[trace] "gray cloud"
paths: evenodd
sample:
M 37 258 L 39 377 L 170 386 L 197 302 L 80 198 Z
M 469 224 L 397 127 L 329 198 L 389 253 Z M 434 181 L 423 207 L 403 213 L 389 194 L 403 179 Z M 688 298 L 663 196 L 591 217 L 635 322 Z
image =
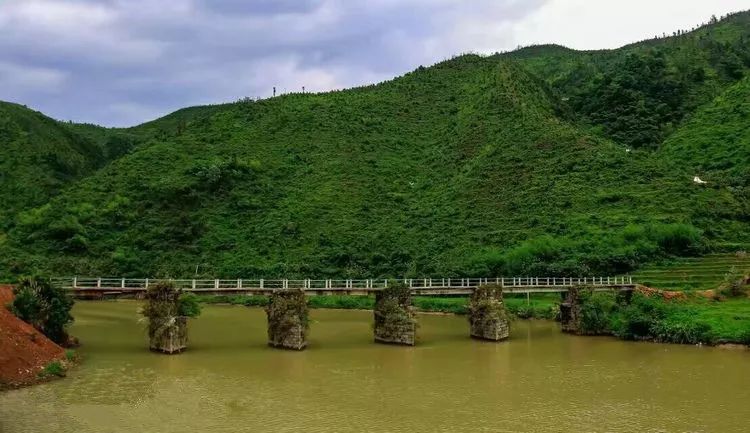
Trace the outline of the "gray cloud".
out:
M 509 49 L 522 42 L 518 35 L 530 40 L 547 37 L 543 31 L 527 34 L 529 29 L 542 28 L 559 4 L 576 0 L 245 0 L 0 0 L 0 99 L 23 103 L 57 118 L 116 126 L 134 125 L 185 106 L 230 101 L 245 97 L 270 97 L 272 87 L 293 92 L 304 86 L 311 91 L 321 91 L 380 81 L 466 51 L 490 52 Z

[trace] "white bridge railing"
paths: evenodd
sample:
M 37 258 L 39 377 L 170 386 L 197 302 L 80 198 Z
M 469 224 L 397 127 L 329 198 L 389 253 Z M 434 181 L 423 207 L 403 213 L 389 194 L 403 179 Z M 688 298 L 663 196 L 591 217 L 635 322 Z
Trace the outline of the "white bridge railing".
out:
M 186 291 L 265 291 L 279 289 L 303 289 L 311 291 L 360 290 L 379 290 L 388 286 L 388 279 L 214 279 L 168 279 L 66 277 L 52 279 L 53 284 L 72 290 L 99 290 L 104 289 L 137 291 L 146 289 L 151 285 L 162 282 L 169 282 Z M 495 284 L 508 289 L 547 288 L 551 289 L 578 286 L 608 287 L 615 286 L 630 286 L 634 284 L 631 276 L 619 276 L 615 277 L 525 277 L 503 278 L 438 278 L 400 279 L 413 290 L 468 289 L 475 288 L 482 285 Z

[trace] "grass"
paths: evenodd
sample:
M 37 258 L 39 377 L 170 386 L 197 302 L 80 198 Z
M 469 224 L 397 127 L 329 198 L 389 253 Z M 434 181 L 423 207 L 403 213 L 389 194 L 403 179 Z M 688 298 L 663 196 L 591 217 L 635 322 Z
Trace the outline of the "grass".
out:
M 46 365 L 43 370 L 39 372 L 39 377 L 43 378 L 46 377 L 50 377 L 54 376 L 59 377 L 66 377 L 67 369 L 63 363 L 59 360 L 55 360 Z
M 612 335 L 629 340 L 651 340 L 661 342 L 689 344 L 707 344 L 711 345 L 726 343 L 750 344 L 750 298 L 746 289 L 742 295 L 734 298 L 709 298 L 695 294 L 689 294 L 681 298 L 664 299 L 656 293 L 635 292 L 630 300 L 626 301 L 609 292 L 583 293 L 581 297 L 581 323 L 580 330 L 582 334 Z
M 733 270 L 746 273 L 750 272 L 750 254 L 715 254 L 697 258 L 686 258 L 676 259 L 669 262 L 645 267 L 633 273 L 634 281 L 647 286 L 655 288 L 673 290 L 702 290 L 717 289 L 724 281 L 726 274 Z
M 718 343 L 737 343 L 750 345 L 750 298 L 742 299 L 726 299 L 719 302 L 705 299 L 699 299 L 692 301 L 690 306 L 684 310 L 680 314 L 683 319 L 708 324 L 713 332 Z
M 543 319 L 554 319 L 556 315 L 556 307 L 560 299 L 559 295 L 545 295 L 533 295 L 527 303 L 527 298 L 516 295 L 506 296 L 504 300 L 508 311 L 516 317 L 524 319 L 534 318 Z M 313 308 L 338 309 L 355 309 L 372 310 L 375 303 L 375 296 L 321 295 L 308 297 L 308 307 Z M 432 297 L 416 296 L 411 300 L 418 311 L 460 314 L 466 314 L 468 310 L 468 297 Z M 198 301 L 208 304 L 225 304 L 251 306 L 265 306 L 269 300 L 266 296 L 252 295 L 215 296 L 209 295 L 200 295 Z
M 77 353 L 74 349 L 66 349 L 65 352 L 65 357 L 68 362 L 71 362 L 77 359 L 78 354 Z

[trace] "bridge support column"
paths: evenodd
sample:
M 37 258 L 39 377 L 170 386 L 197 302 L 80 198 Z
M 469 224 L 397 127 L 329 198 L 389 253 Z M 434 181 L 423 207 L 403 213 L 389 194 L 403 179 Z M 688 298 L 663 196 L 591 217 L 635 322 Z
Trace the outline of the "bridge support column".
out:
M 470 336 L 478 339 L 494 341 L 501 341 L 508 338 L 510 329 L 509 325 L 510 321 L 503 300 L 502 287 L 498 285 L 483 285 L 474 290 L 471 296 L 469 304 L 469 310 Z
M 286 349 L 301 350 L 307 346 L 307 337 L 309 329 L 308 310 L 304 289 L 290 290 L 286 289 L 273 292 L 265 309 L 267 314 L 268 328 L 268 344 L 273 347 Z
M 565 295 L 564 299 L 560 306 L 560 313 L 561 327 L 562 331 L 567 333 L 582 334 L 582 306 L 581 293 L 586 288 L 576 287 L 571 287 Z
M 180 291 L 170 284 L 166 283 L 158 283 L 149 287 L 145 295 L 147 303 L 143 310 L 143 314 L 148 318 L 149 324 L 148 329 L 150 350 L 169 354 L 178 353 L 187 348 L 187 317 L 179 316 L 179 301 Z
M 376 300 L 374 308 L 374 341 L 379 343 L 405 345 L 415 345 L 417 322 L 412 304 L 410 288 L 399 282 L 394 282 L 384 289 L 376 293 Z

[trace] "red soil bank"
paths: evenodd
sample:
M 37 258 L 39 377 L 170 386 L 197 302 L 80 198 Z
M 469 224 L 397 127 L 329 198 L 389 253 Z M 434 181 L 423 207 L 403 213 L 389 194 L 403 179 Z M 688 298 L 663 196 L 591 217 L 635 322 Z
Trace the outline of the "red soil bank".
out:
M 38 378 L 38 374 L 46 365 L 55 360 L 64 358 L 64 349 L 53 342 L 30 325 L 19 319 L 6 309 L 6 305 L 12 301 L 13 297 L 11 286 L 0 286 L 0 388 L 19 386 L 35 382 Z

